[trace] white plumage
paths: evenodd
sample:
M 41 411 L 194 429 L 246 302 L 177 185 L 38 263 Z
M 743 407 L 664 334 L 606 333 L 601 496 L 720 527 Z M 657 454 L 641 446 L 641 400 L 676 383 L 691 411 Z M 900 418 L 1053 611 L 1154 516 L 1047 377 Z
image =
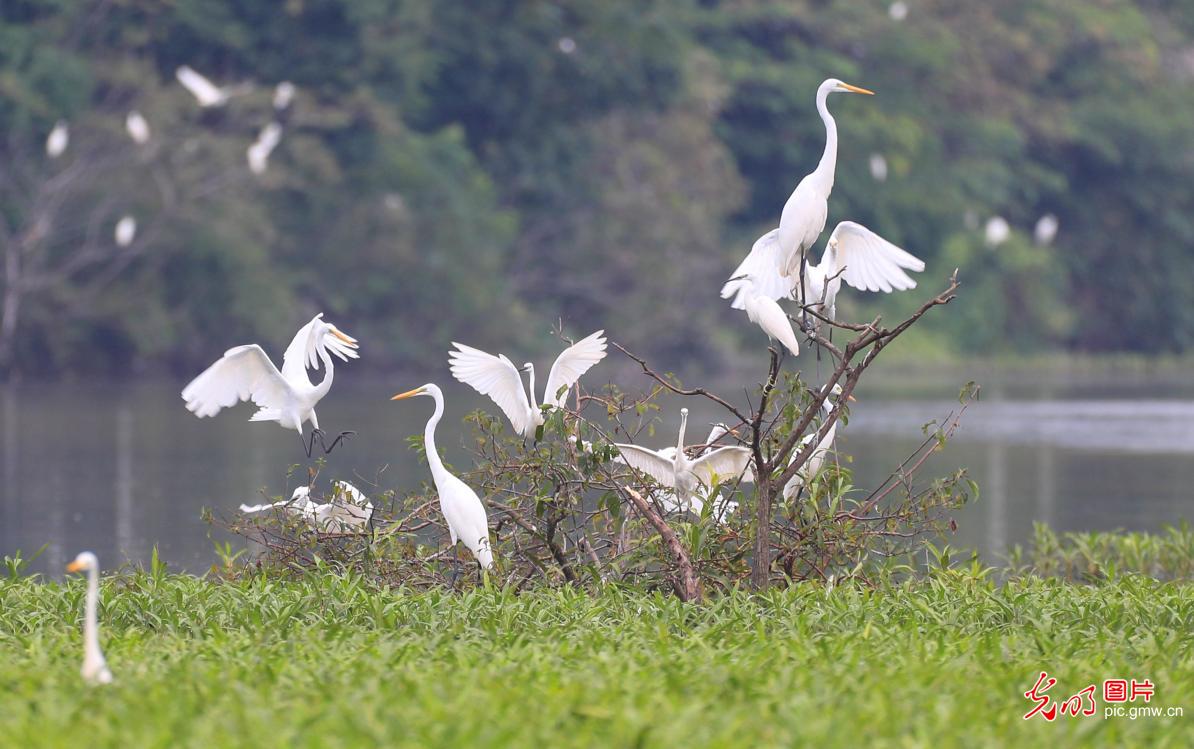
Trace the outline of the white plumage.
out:
M 232 348 L 184 388 L 182 395 L 188 409 L 200 418 L 215 416 L 220 410 L 249 399 L 259 407 L 250 421 L 273 421 L 302 435 L 302 422 L 310 421 L 314 429 L 319 429 L 314 407 L 330 390 L 334 373 L 332 353 L 344 361 L 359 357 L 357 341 L 338 330 L 333 324 L 323 322 L 321 313 L 300 329 L 285 351 L 282 370 L 278 370 L 259 345 L 251 344 Z M 321 361 L 327 370 L 320 384 L 312 384 L 307 374 L 308 367 L 318 369 Z
M 333 496 L 328 503 L 316 503 L 310 497 L 310 486 L 300 486 L 295 489 L 290 500 L 254 505 L 241 504 L 239 509 L 246 514 L 258 513 L 276 508 L 281 508 L 298 515 L 314 528 L 323 532 L 344 532 L 359 529 L 367 525 L 372 517 L 374 507 L 365 495 L 351 483 L 344 481 L 336 481 L 333 486 Z
M 461 540 L 485 570 L 492 568 L 493 560 L 486 511 L 478 495 L 466 484 L 447 470 L 439 456 L 435 442 L 435 429 L 444 412 L 444 401 L 442 392 L 437 385 L 430 383 L 394 396 L 391 400 L 400 400 L 416 396 L 425 396 L 433 398 L 436 410 L 425 425 L 424 448 L 439 498 L 440 508 L 448 524 L 452 546 Z
M 98 640 L 98 621 L 97 617 L 98 597 L 98 560 L 95 554 L 84 550 L 66 568 L 68 572 L 87 572 L 87 587 L 83 628 L 84 636 L 84 657 L 81 669 L 81 675 L 85 682 L 92 685 L 107 684 L 113 682 L 113 676 L 107 665 Z
M 453 342 L 456 349 L 450 352 L 450 369 L 455 379 L 470 386 L 483 395 L 490 397 L 507 416 L 515 432 L 523 436 L 532 436 L 545 421 L 540 405 L 559 407 L 563 405 L 568 392 L 587 371 L 606 356 L 606 340 L 601 329 L 563 350 L 556 359 L 549 373 L 542 399 L 531 405 L 535 395 L 535 375 L 533 363 L 525 363 L 520 371 L 506 355 L 495 356 L 475 348 Z M 521 379 L 521 370 L 529 373 L 529 399 Z
M 135 218 L 130 215 L 126 215 L 117 222 L 114 231 L 114 239 L 117 245 L 121 247 L 126 247 L 130 245 L 136 236 L 137 224 Z
M 260 132 L 256 141 L 247 148 L 246 155 L 248 164 L 251 171 L 255 174 L 261 175 L 267 170 L 269 157 L 280 142 L 282 133 L 282 126 L 275 122 L 269 122 Z
M 758 292 L 753 277 L 740 281 L 740 292 L 743 306 L 749 319 L 760 327 L 770 339 L 777 340 L 794 355 L 799 355 L 799 346 L 790 320 L 787 315 L 775 300 Z
M 68 146 L 69 142 L 69 126 L 65 120 L 59 120 L 49 134 L 46 141 L 45 148 L 47 155 L 51 158 L 57 158 L 63 154 Z
M 1058 233 L 1059 225 L 1058 218 L 1053 214 L 1049 213 L 1040 217 L 1035 226 L 1034 231 L 1034 238 L 1037 244 L 1041 246 L 1046 246 L 1052 243 Z
M 994 216 L 989 219 L 986 224 L 984 230 L 984 237 L 987 244 L 992 248 L 997 247 L 1006 241 L 1010 235 L 1010 227 L 1006 219 L 1000 216 Z
M 835 421 L 804 464 L 785 486 L 782 494 L 787 501 L 796 497 L 801 488 L 816 477 L 822 469 L 835 440 L 836 430 L 839 422 Z M 816 437 L 819 428 L 804 435 L 793 450 L 789 458 L 789 465 Z M 840 385 L 835 384 L 831 390 L 831 394 L 821 405 L 826 417 L 833 409 L 842 392 Z
M 126 130 L 135 143 L 142 145 L 149 141 L 151 133 L 149 125 L 144 116 L 138 110 L 131 110 L 126 117 Z
M 272 103 L 275 109 L 280 111 L 288 108 L 291 103 L 296 92 L 296 87 L 290 81 L 284 81 L 276 85 Z
M 695 494 L 689 498 L 687 505 L 679 501 L 674 491 L 666 490 L 659 493 L 659 501 L 666 512 L 690 511 L 697 516 L 703 515 L 706 500 L 699 494 Z M 731 499 L 727 499 L 719 492 L 709 499 L 714 519 L 719 523 L 725 523 L 729 515 L 736 511 L 739 503 Z M 717 449 L 716 442 L 723 436 L 734 432 L 723 424 L 719 423 L 713 426 L 706 440 L 702 455 L 706 455 Z M 741 482 L 753 482 L 753 470 L 748 466 L 741 476 Z M 675 448 L 668 447 L 658 453 L 674 458 Z M 616 461 L 624 463 L 624 459 Z
M 176 69 L 176 78 L 196 99 L 201 107 L 205 108 L 225 106 L 229 98 L 229 91 L 214 84 L 208 79 L 188 66 L 184 65 Z

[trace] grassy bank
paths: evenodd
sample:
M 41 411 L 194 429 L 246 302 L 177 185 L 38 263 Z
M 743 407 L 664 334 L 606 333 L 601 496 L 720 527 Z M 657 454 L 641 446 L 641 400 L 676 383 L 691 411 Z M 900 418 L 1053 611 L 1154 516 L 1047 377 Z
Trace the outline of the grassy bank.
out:
M 1194 718 L 1194 586 L 1129 576 L 1091 586 L 1022 576 L 999 586 L 961 571 L 935 572 L 924 580 L 872 590 L 807 585 L 757 598 L 742 593 L 695 608 L 665 596 L 612 590 L 593 597 L 563 590 L 514 596 L 498 591 L 412 594 L 373 590 L 360 580 L 327 574 L 286 582 L 258 579 L 220 583 L 158 572 L 106 579 L 102 589 L 102 637 L 117 683 L 105 688 L 84 689 L 78 675 L 83 585 L 17 581 L 0 583 L 0 734 L 8 746 L 174 747 L 505 746 L 910 746 L 1115 745 L 1188 746 Z M 1043 668 L 1059 680 L 1050 695 L 1059 700 L 1112 676 L 1148 678 L 1157 686 L 1152 705 L 1185 707 L 1185 718 L 1110 718 L 1096 717 L 1021 720 L 1030 705 L 1023 695 Z

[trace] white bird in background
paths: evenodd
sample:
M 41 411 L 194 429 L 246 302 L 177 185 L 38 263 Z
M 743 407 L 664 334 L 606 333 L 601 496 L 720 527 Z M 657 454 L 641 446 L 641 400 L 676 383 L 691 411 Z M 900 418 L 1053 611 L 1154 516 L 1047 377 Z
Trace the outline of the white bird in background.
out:
M 81 671 L 84 681 L 94 685 L 111 683 L 113 679 L 99 644 L 97 615 L 98 599 L 98 560 L 95 554 L 84 550 L 65 568 L 69 572 L 87 572 L 87 587 L 83 628 L 84 644 L 84 656 Z
M 240 510 L 247 514 L 257 513 L 276 508 L 281 508 L 298 515 L 314 528 L 323 532 L 345 532 L 365 527 L 372 518 L 374 507 L 365 495 L 351 483 L 337 480 L 333 485 L 333 495 L 330 502 L 319 504 L 310 499 L 310 486 L 300 486 L 295 489 L 290 500 L 254 505 L 240 504 Z
M 675 448 L 667 448 L 657 451 L 631 444 L 615 443 L 626 464 L 648 475 L 666 488 L 673 489 L 675 498 L 681 507 L 689 507 L 700 485 L 710 489 L 720 480 L 733 480 L 744 475 L 750 467 L 751 453 L 747 448 L 740 446 L 726 446 L 707 451 L 694 460 L 688 458 L 684 451 L 684 441 L 689 409 L 682 408 L 678 440 Z
M 114 234 L 114 238 L 117 245 L 121 247 L 126 247 L 130 245 L 136 236 L 137 224 L 135 218 L 130 215 L 125 215 L 116 223 Z
M 872 91 L 847 84 L 837 79 L 827 79 L 817 88 L 816 105 L 826 129 L 826 141 L 823 154 L 817 168 L 801 180 L 784 206 L 779 227 L 780 256 L 778 270 L 782 275 L 797 277 L 805 252 L 817 241 L 826 224 L 828 212 L 828 199 L 833 187 L 836 166 L 838 137 L 836 123 L 826 106 L 829 93 L 844 92 L 873 95 Z
M 148 123 L 144 116 L 137 110 L 131 110 L 126 117 L 126 129 L 130 136 L 138 145 L 142 145 L 148 142 L 150 138 L 150 128 Z
M 276 86 L 273 98 L 273 107 L 279 111 L 287 109 L 291 103 L 296 92 L 296 87 L 290 81 L 283 81 Z
M 872 153 L 869 159 L 869 167 L 872 177 L 877 181 L 881 182 L 885 181 L 888 175 L 888 165 L 884 155 L 877 153 Z
M 282 370 L 278 370 L 259 345 L 253 344 L 232 348 L 184 388 L 182 395 L 188 409 L 201 418 L 213 416 L 223 409 L 249 399 L 260 408 L 249 421 L 273 421 L 285 428 L 297 431 L 309 458 L 317 435 L 326 454 L 352 432 L 342 432 L 328 447 L 324 442 L 314 408 L 330 389 L 334 374 L 332 353 L 344 361 L 358 357 L 358 342 L 329 323 L 323 322 L 321 312 L 298 332 L 284 353 Z M 318 385 L 312 384 L 307 373 L 308 366 L 317 370 L 322 360 L 326 373 Z M 314 430 L 309 445 L 303 438 L 302 425 L 309 420 Z
M 997 247 L 1006 241 L 1010 235 L 1010 227 L 1007 221 L 1003 218 L 999 216 L 994 216 L 987 221 L 984 231 L 986 244 L 992 248 Z
M 69 126 L 65 120 L 59 120 L 49 134 L 46 141 L 45 148 L 47 155 L 52 158 L 57 158 L 63 154 L 69 145 Z
M 461 540 L 470 551 L 484 570 L 492 569 L 493 561 L 486 511 L 478 495 L 460 479 L 448 471 L 441 461 L 435 442 L 435 429 L 444 412 L 444 401 L 442 392 L 437 385 L 430 383 L 394 396 L 390 400 L 400 400 L 416 396 L 427 396 L 433 398 L 435 405 L 434 412 L 425 425 L 424 448 L 439 498 L 440 508 L 447 522 L 453 547 Z
M 272 152 L 280 142 L 282 131 L 281 125 L 275 122 L 269 122 L 260 132 L 256 141 L 248 147 L 246 154 L 249 167 L 253 173 L 259 175 L 264 173 L 268 166 L 268 160 Z
M 792 500 L 806 484 L 815 479 L 824 465 L 828 452 L 832 449 L 839 421 L 835 421 L 805 463 L 783 488 L 783 495 L 786 500 Z M 789 459 L 789 465 L 815 438 L 819 428 L 804 435 L 794 448 Z M 831 389 L 831 395 L 823 401 L 822 408 L 826 416 L 834 409 L 837 400 L 842 392 L 841 386 L 835 383 Z M 855 400 L 851 394 L 848 400 Z
M 790 298 L 819 307 L 831 318 L 835 318 L 835 299 L 843 281 L 858 290 L 886 293 L 914 288 L 917 284 L 905 271 L 923 272 L 925 265 L 922 261 L 861 225 L 850 221 L 839 222 L 831 234 L 819 264 L 806 267 L 803 294 L 796 294 L 796 279 L 782 277 L 771 271 L 781 253 L 776 229 L 760 237 L 721 291 L 722 298 L 733 298 L 731 306 L 736 309 L 749 309 L 748 304 L 752 296 L 773 299 Z M 755 280 L 748 284 L 744 278 Z
M 176 78 L 196 99 L 202 108 L 223 107 L 234 92 L 229 88 L 223 88 L 216 85 L 208 79 L 188 66 L 184 65 L 176 69 Z
M 897 0 L 897 2 L 893 2 L 889 7 L 889 14 L 892 19 L 898 21 L 902 21 L 907 17 L 909 9 L 907 3 Z
M 555 407 L 563 407 L 568 392 L 587 371 L 606 356 L 606 340 L 601 329 L 567 348 L 558 356 L 549 373 L 542 400 L 535 401 L 535 375 L 533 363 L 525 363 L 520 371 L 505 355 L 495 355 L 455 342 L 456 350 L 451 351 L 449 359 L 452 375 L 459 381 L 472 387 L 478 392 L 491 398 L 507 416 L 515 432 L 524 437 L 532 436 L 545 420 L 539 404 Z M 521 370 L 529 373 L 529 398 L 523 388 Z
M 1057 218 L 1054 214 L 1049 213 L 1041 216 L 1034 228 L 1034 237 L 1037 244 L 1041 246 L 1046 246 L 1052 243 L 1058 232 L 1059 226 L 1059 222 Z

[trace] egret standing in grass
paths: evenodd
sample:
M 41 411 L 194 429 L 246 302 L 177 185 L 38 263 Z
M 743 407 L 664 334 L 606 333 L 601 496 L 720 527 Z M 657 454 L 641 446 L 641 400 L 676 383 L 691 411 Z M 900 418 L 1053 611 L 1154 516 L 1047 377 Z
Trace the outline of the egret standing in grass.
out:
M 334 377 L 333 353 L 344 361 L 358 357 L 358 342 L 329 323 L 323 322 L 321 312 L 298 332 L 284 353 L 282 370 L 278 370 L 259 345 L 251 344 L 232 348 L 184 388 L 182 395 L 188 409 L 200 418 L 215 416 L 220 410 L 249 399 L 260 408 L 249 421 L 274 421 L 284 428 L 297 431 L 306 453 L 310 458 L 315 439 L 319 439 L 325 453 L 329 453 L 343 439 L 352 436 L 354 432 L 341 432 L 330 445 L 324 444 L 324 433 L 320 429 L 314 408 L 330 390 Z M 321 360 L 326 372 L 319 384 L 312 384 L 307 373 L 307 367 L 318 369 Z M 309 444 L 303 436 L 302 424 L 309 420 L 313 429 Z
M 461 540 L 486 572 L 493 567 L 493 556 L 490 542 L 487 516 L 484 506 L 474 490 L 446 469 L 438 453 L 435 441 L 435 430 L 444 412 L 444 401 L 441 389 L 432 382 L 394 396 L 390 400 L 401 400 L 416 396 L 426 396 L 434 399 L 435 409 L 425 426 L 424 449 L 438 495 L 440 508 L 448 524 L 452 546 Z
M 542 399 L 535 402 L 535 375 L 533 363 L 525 363 L 520 371 L 506 355 L 498 356 L 455 342 L 456 349 L 450 353 L 450 367 L 453 377 L 492 399 L 508 417 L 515 432 L 525 437 L 532 436 L 544 422 L 543 410 L 538 404 L 562 408 L 569 389 L 588 371 L 606 356 L 606 341 L 603 331 L 599 330 L 565 349 L 557 358 L 550 371 Z M 529 399 L 524 389 L 520 374 L 524 371 L 529 373 Z
M 94 553 L 86 551 L 79 554 L 65 569 L 69 572 L 87 572 L 87 587 L 83 628 L 84 644 L 84 657 L 80 673 L 86 683 L 95 685 L 112 683 L 113 679 L 99 644 L 97 611 L 98 603 L 98 559 Z

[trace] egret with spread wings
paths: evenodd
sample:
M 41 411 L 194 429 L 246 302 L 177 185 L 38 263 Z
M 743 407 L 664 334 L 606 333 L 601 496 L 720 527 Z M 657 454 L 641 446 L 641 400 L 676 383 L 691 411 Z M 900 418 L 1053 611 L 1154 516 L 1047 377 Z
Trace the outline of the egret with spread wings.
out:
M 533 405 L 535 395 L 535 373 L 533 364 L 527 363 L 519 370 L 506 355 L 495 356 L 481 350 L 453 342 L 456 349 L 451 352 L 449 358 L 451 371 L 455 379 L 472 387 L 478 392 L 491 398 L 508 417 L 515 432 L 525 437 L 534 435 L 538 427 L 544 423 L 543 409 L 538 405 Z M 565 349 L 557 358 L 550 371 L 542 399 L 534 403 L 560 408 L 564 403 L 567 393 L 588 370 L 602 360 L 606 354 L 606 341 L 603 330 L 599 330 Z M 529 372 L 529 398 L 523 388 L 521 371 Z
M 232 348 L 184 388 L 182 395 L 188 409 L 200 418 L 211 416 L 242 401 L 250 400 L 260 408 L 249 421 L 273 421 L 285 428 L 297 431 L 309 458 L 317 436 L 326 454 L 353 432 L 341 432 L 330 445 L 325 444 L 314 408 L 330 389 L 334 376 L 333 353 L 344 361 L 358 357 L 358 342 L 331 324 L 322 321 L 322 312 L 300 329 L 284 353 L 282 370 L 278 370 L 259 345 L 251 344 Z M 312 384 L 307 373 L 308 367 L 318 369 L 322 360 L 326 372 L 319 384 Z M 303 438 L 303 424 L 308 420 L 313 428 L 310 442 Z
M 726 446 L 707 451 L 695 459 L 689 459 L 683 449 L 689 409 L 683 407 L 676 448 L 666 448 L 657 451 L 631 444 L 615 443 L 625 463 L 651 477 L 663 486 L 673 490 L 676 501 L 683 507 L 688 507 L 699 486 L 710 488 L 722 480 L 732 480 L 744 474 L 750 468 L 751 454 L 748 448 L 740 446 Z

